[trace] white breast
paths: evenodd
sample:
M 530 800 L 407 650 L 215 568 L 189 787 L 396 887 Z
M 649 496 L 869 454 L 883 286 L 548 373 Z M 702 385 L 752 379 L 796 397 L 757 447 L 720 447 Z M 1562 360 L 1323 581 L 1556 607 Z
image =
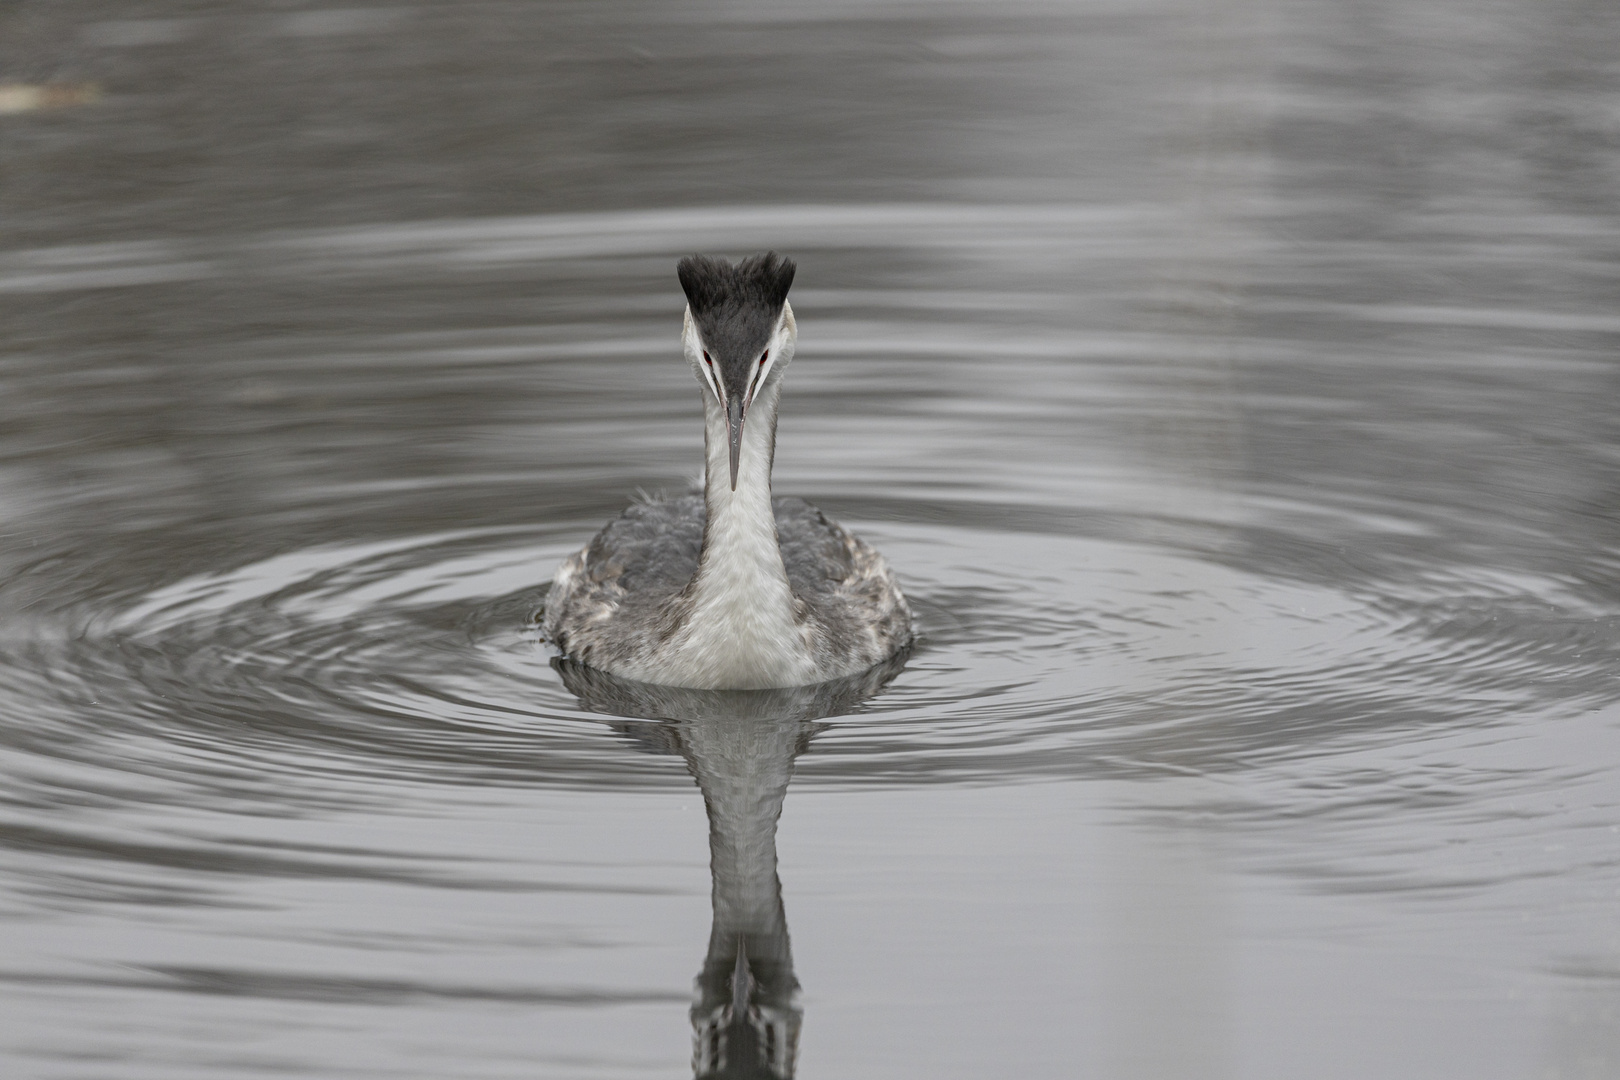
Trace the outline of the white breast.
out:
M 736 490 L 712 478 L 729 476 L 729 461 L 725 417 L 715 402 L 705 399 L 709 485 L 706 492 L 708 522 L 701 564 L 688 592 L 689 612 L 680 629 L 651 655 L 619 672 L 640 680 L 697 688 L 765 688 L 804 685 L 820 680 L 810 629 L 801 622 L 778 547 L 770 489 L 770 470 L 778 384 L 772 383 L 755 402 L 746 424 Z

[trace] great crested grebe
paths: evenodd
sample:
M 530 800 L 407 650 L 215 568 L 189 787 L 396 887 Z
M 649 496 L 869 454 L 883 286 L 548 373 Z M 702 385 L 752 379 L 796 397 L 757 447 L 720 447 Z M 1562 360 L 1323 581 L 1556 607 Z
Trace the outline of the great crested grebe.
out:
M 680 261 L 677 272 L 688 301 L 683 328 L 683 348 L 702 388 L 705 419 L 706 470 L 703 495 L 645 501 L 631 506 L 560 568 L 545 603 L 542 633 L 572 659 L 630 680 L 691 688 L 752 689 L 810 685 L 858 673 L 888 659 L 911 643 L 910 612 L 883 556 L 799 498 L 772 498 L 770 482 L 781 381 L 795 351 L 797 323 L 786 299 L 796 264 L 771 252 L 738 263 L 695 255 Z

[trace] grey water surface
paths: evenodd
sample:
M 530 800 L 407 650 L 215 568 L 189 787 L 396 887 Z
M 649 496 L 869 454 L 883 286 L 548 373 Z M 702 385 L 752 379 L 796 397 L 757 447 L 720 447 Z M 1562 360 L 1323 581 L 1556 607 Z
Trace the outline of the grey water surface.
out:
M 1604 1078 L 1620 1075 L 1620 6 L 1588 0 L 833 0 L 274 2 L 14 0 L 0 9 L 0 84 L 78 90 L 0 93 L 0 1075 L 58 1080 L 768 1076 L 891 1078 Z M 837 688 L 718 698 L 655 692 L 554 664 L 531 619 L 555 565 L 639 491 L 685 491 L 702 465 L 698 390 L 678 352 L 680 255 L 790 253 L 801 346 L 786 385 L 775 488 L 811 499 L 885 551 L 914 605 L 920 642 L 901 670 Z

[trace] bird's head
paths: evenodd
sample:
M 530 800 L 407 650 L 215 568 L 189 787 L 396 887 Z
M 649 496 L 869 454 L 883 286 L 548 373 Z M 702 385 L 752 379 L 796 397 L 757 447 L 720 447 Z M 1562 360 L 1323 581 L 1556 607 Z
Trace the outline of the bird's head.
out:
M 683 331 L 685 353 L 705 391 L 728 416 L 731 490 L 736 488 L 743 428 L 749 407 L 767 386 L 779 379 L 792 358 L 796 341 L 796 324 L 786 298 L 795 274 L 794 262 L 772 252 L 744 259 L 734 266 L 722 259 L 696 255 L 680 260 L 677 272 L 688 302 Z

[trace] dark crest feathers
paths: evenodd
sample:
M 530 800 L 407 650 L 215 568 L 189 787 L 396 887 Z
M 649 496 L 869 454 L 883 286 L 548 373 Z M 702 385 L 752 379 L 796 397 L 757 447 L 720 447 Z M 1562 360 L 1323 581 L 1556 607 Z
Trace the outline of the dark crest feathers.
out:
M 678 275 L 694 316 L 702 319 L 707 316 L 725 320 L 751 308 L 773 316 L 782 309 L 795 274 L 795 262 L 771 252 L 741 260 L 734 268 L 726 260 L 705 256 L 693 256 L 682 259 L 678 265 Z

